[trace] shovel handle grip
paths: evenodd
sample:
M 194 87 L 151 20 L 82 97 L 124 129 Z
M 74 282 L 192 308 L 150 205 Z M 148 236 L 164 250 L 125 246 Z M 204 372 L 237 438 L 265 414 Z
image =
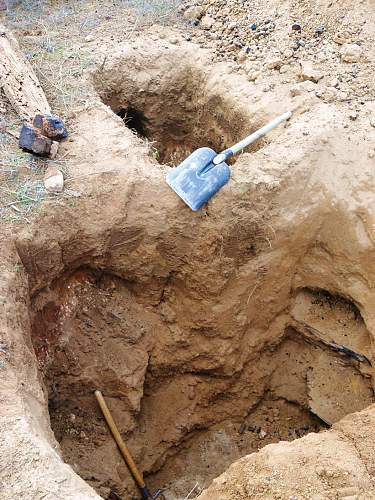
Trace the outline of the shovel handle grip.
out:
M 216 165 L 224 161 L 232 156 L 236 154 L 263 136 L 283 122 L 290 118 L 292 114 L 290 111 L 288 111 L 273 120 L 255 132 L 245 138 L 231 147 L 225 150 L 219 154 L 213 159 L 213 163 Z

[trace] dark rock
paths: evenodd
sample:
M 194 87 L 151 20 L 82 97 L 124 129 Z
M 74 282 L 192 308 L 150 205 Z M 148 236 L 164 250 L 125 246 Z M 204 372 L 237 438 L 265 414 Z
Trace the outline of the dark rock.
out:
M 42 135 L 39 130 L 35 128 L 29 124 L 24 124 L 21 129 L 20 134 L 19 143 L 19 147 L 24 150 L 42 156 L 49 156 L 53 147 L 53 141 L 50 139 Z
M 316 28 L 315 33 L 319 35 L 323 34 L 325 30 L 325 27 L 324 26 L 320 26 Z
M 34 127 L 40 130 L 41 134 L 49 138 L 56 140 L 61 140 L 67 138 L 68 132 L 63 122 L 59 117 L 51 115 L 45 115 L 39 114 L 35 116 L 33 123 Z
M 298 23 L 294 23 L 292 26 L 292 30 L 297 31 L 301 31 L 302 28 L 300 24 Z

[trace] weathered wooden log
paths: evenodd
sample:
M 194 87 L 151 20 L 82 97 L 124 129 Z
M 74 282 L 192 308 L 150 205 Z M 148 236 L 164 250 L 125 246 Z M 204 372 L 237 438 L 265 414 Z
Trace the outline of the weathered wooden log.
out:
M 16 40 L 10 32 L 6 30 L 4 26 L 0 25 L 0 85 L 9 101 L 21 118 L 31 120 L 39 113 L 46 114 L 50 114 L 51 110 L 43 90 L 30 64 L 21 51 Z

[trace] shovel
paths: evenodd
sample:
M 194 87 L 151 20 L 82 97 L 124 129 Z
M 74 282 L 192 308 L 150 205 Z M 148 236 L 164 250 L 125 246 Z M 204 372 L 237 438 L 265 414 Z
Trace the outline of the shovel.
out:
M 197 211 L 223 186 L 229 181 L 230 175 L 230 169 L 226 160 L 239 152 L 291 117 L 291 112 L 286 112 L 233 146 L 218 154 L 210 148 L 206 147 L 200 148 L 196 150 L 179 165 L 168 173 L 166 180 L 168 184 L 193 211 Z
M 142 500 L 155 500 L 158 498 L 165 500 L 161 490 L 159 490 L 155 493 L 151 494 L 146 485 L 142 475 L 138 469 L 125 443 L 122 438 L 118 429 L 107 406 L 101 391 L 96 390 L 94 394 L 99 404 L 101 410 L 114 439 L 140 491 L 141 497 Z

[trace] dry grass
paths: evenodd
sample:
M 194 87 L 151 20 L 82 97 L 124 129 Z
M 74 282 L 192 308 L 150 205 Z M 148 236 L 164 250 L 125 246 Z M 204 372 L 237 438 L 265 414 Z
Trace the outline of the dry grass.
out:
M 14 32 L 18 38 L 21 47 L 34 68 L 54 112 L 65 118 L 77 107 L 85 103 L 90 94 L 90 89 L 87 83 L 87 79 L 83 78 L 85 70 L 91 68 L 95 62 L 87 47 L 82 47 L 81 43 L 97 22 L 93 13 L 85 12 L 83 2 L 73 2 L 56 7 L 48 2 L 32 1 L 27 1 L 17 8 L 7 12 L 6 20 L 8 25 Z
M 178 9 L 182 3 L 181 0 L 129 0 L 126 2 L 122 2 L 132 8 L 135 17 L 139 26 L 156 24 L 160 24 L 164 25 L 178 22 Z
M 111 39 L 113 35 L 121 40 L 132 38 L 138 29 L 155 24 L 169 24 L 177 22 L 177 10 L 181 4 L 181 0 L 120 0 L 109 2 L 96 0 L 65 3 L 58 5 L 53 2 L 37 0 L 24 0 L 19 7 L 9 9 L 6 13 L 6 22 L 17 36 L 21 46 L 34 68 L 54 112 L 65 118 L 76 108 L 89 103 L 93 92 L 84 71 L 92 69 L 101 64 L 95 56 L 97 41 L 107 37 Z

